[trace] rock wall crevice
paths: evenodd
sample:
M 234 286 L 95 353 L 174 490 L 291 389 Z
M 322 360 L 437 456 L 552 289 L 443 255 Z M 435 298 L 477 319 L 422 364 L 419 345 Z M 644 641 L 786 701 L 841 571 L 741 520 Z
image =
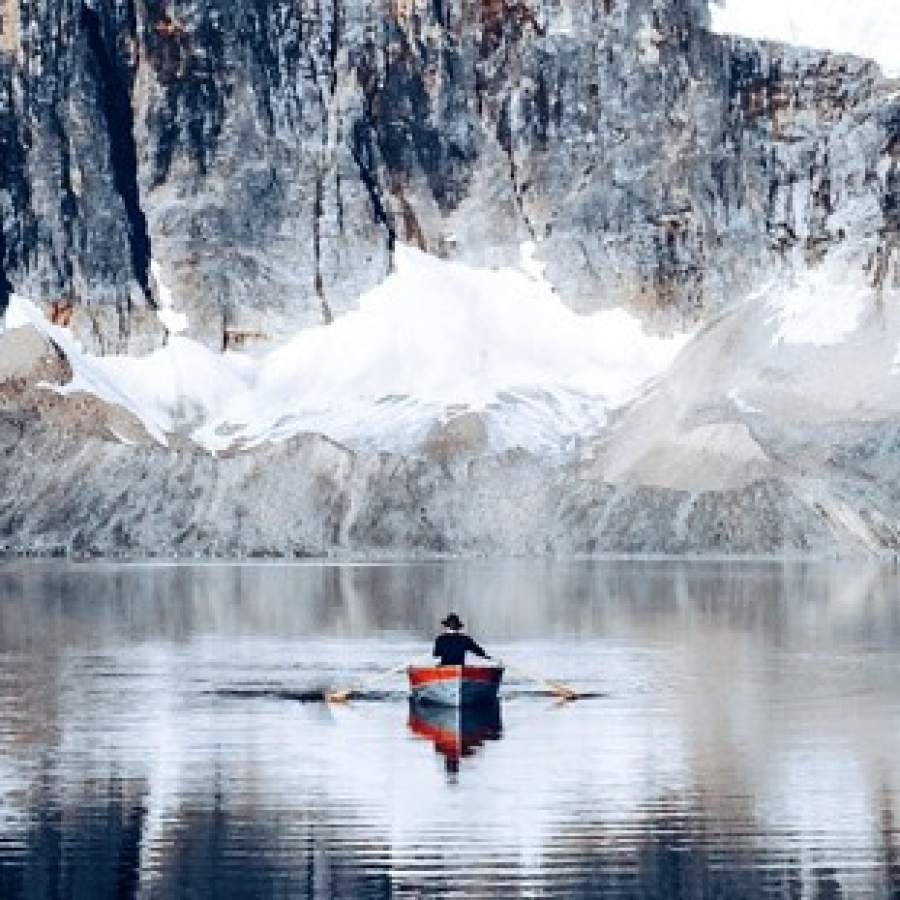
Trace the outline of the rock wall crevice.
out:
M 6 272 L 7 260 L 6 242 L 5 240 L 3 219 L 0 216 L 0 316 L 4 313 L 8 306 L 10 297 L 12 293 L 13 287 Z
M 374 224 L 384 227 L 386 234 L 388 258 L 392 261 L 397 239 L 397 232 L 392 211 L 386 202 L 381 189 L 380 181 L 377 175 L 377 158 L 370 131 L 364 119 L 358 119 L 352 126 L 352 157 L 371 206 L 371 212 Z
M 147 299 L 151 300 L 150 281 L 151 241 L 146 217 L 141 204 L 134 121 L 131 100 L 131 85 L 107 49 L 104 38 L 102 24 L 99 13 L 83 4 L 80 13 L 80 20 L 86 36 L 87 48 L 96 71 L 109 145 L 109 156 L 112 182 L 124 208 L 134 277 Z

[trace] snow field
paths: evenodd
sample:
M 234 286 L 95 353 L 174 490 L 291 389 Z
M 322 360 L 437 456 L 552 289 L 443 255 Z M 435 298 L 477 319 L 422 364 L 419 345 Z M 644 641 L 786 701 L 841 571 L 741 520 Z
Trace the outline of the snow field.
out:
M 610 410 L 626 404 L 651 380 L 665 370 L 688 340 L 685 334 L 664 338 L 646 334 L 638 317 L 618 308 L 582 317 L 566 307 L 546 282 L 526 245 L 521 269 L 483 270 L 441 260 L 405 246 L 398 249 L 395 272 L 359 300 L 359 308 L 329 325 L 303 330 L 286 343 L 259 357 L 234 352 L 216 353 L 185 336 L 171 336 L 165 347 L 144 358 L 87 355 L 69 331 L 49 324 L 38 308 L 16 296 L 7 313 L 7 328 L 29 323 L 54 340 L 69 357 L 75 376 L 62 393 L 85 391 L 130 410 L 161 443 L 174 431 L 187 433 L 215 454 L 238 442 L 249 446 L 306 432 L 318 432 L 351 445 L 401 451 L 416 450 L 435 422 L 463 411 L 484 414 L 492 450 L 518 446 L 544 450 L 602 427 Z M 171 295 L 167 293 L 165 316 L 182 326 Z

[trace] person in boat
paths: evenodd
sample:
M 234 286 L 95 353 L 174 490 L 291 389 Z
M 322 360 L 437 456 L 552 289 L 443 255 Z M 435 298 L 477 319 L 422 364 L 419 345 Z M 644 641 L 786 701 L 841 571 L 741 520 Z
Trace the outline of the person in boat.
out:
M 441 623 L 445 631 L 436 638 L 433 655 L 439 658 L 439 665 L 443 666 L 452 665 L 464 665 L 467 652 L 485 659 L 492 659 L 481 646 L 468 635 L 464 633 L 464 624 L 456 613 L 451 612 Z

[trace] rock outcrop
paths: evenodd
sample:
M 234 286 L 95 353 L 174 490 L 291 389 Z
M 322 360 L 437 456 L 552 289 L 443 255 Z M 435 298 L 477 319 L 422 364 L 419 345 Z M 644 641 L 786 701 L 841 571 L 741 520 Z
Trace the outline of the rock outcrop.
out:
M 526 453 L 480 458 L 459 466 L 440 466 L 407 457 L 353 453 L 319 436 L 303 437 L 224 459 L 215 459 L 194 447 L 167 449 L 152 444 L 134 445 L 86 431 L 79 423 L 48 422 L 34 411 L 12 412 L 0 409 L 0 480 L 17 488 L 0 498 L 0 550 L 136 556 L 263 556 L 298 557 L 340 553 L 409 553 L 526 554 L 704 552 L 761 553 L 831 552 L 847 544 L 840 522 L 831 523 L 778 480 L 763 480 L 729 491 L 690 492 L 638 487 L 618 488 L 590 478 L 593 473 L 573 465 L 555 467 Z M 38 457 L 40 466 L 25 465 Z
M 706 0 L 270 0 L 246 4 L 223 0 L 3 0 L 0 60 L 0 303 L 12 287 L 44 305 L 71 304 L 74 327 L 95 350 L 146 349 L 165 337 L 151 310 L 168 288 L 188 315 L 191 334 L 216 347 L 287 333 L 338 315 L 388 271 L 397 239 L 478 264 L 510 262 L 524 239 L 538 240 L 549 278 L 577 310 L 625 303 L 667 323 L 697 320 L 752 288 L 760 271 L 789 270 L 818 261 L 834 244 L 853 241 L 874 285 L 898 278 L 900 193 L 900 100 L 873 64 L 847 57 L 718 37 L 706 31 Z

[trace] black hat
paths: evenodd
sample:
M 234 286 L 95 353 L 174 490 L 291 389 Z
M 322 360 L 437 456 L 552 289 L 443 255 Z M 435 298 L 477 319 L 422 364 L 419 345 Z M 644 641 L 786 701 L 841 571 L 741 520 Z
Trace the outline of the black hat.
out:
M 440 622 L 444 627 L 456 630 L 463 629 L 464 624 L 456 613 L 452 612 L 447 615 L 447 617 Z

